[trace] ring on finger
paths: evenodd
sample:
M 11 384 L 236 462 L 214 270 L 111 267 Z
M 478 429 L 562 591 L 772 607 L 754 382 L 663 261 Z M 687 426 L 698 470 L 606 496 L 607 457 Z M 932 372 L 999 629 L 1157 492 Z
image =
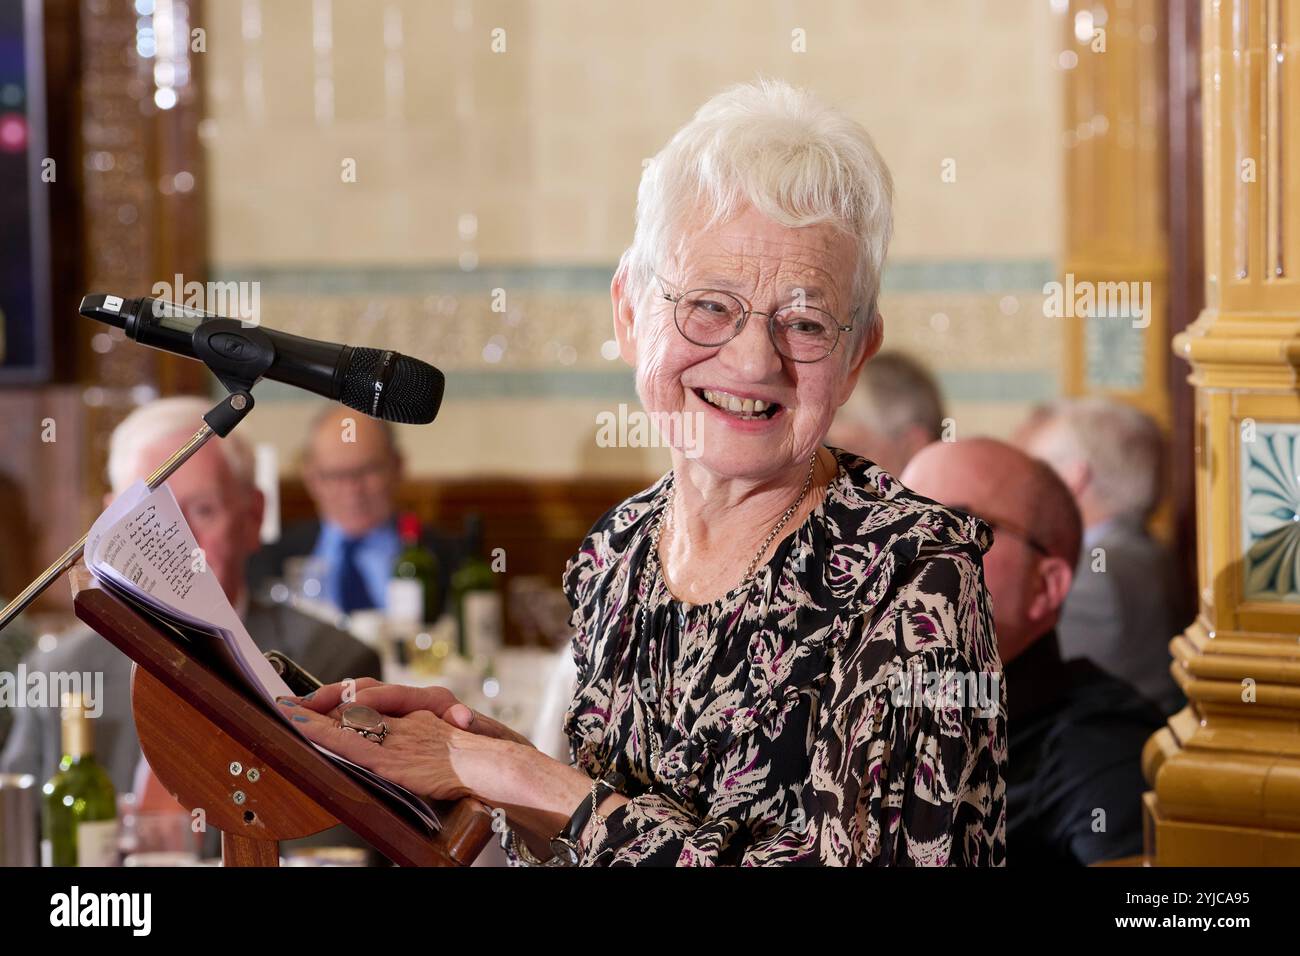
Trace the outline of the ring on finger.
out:
M 380 714 L 374 709 L 365 705 L 353 704 L 343 709 L 340 715 L 340 725 L 342 729 L 357 733 L 381 745 L 388 734 L 387 725 Z

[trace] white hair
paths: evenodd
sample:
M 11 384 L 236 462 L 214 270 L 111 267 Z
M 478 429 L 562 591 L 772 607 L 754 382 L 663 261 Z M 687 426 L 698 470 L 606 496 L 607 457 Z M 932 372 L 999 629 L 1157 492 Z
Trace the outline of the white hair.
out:
M 1160 496 L 1164 461 L 1164 437 L 1156 422 L 1139 409 L 1120 401 L 1098 396 L 1058 400 L 1050 405 L 1044 440 L 1044 457 L 1055 464 L 1077 459 L 1087 464 L 1097 498 L 1117 515 L 1143 521 L 1154 508 Z
M 734 85 L 706 102 L 645 168 L 639 185 L 634 241 L 624 255 L 633 297 L 640 298 L 650 287 L 659 257 L 673 252 L 690 215 L 706 213 L 705 229 L 729 221 L 749 206 L 782 226 L 798 227 L 829 223 L 853 240 L 859 250 L 851 287 L 853 305 L 867 321 L 857 325 L 864 330 L 879 320 L 876 305 L 883 266 L 892 232 L 893 178 L 864 127 L 844 113 L 823 103 L 809 92 L 776 79 L 761 78 L 757 82 Z
M 140 476 L 141 457 L 145 449 L 165 438 L 193 433 L 203 425 L 203 417 L 216 402 L 186 396 L 158 399 L 136 408 L 117 425 L 110 437 L 107 470 L 110 485 L 114 495 L 122 492 Z M 219 446 L 235 479 L 248 485 L 253 484 L 255 463 L 251 448 L 233 433 L 223 439 L 215 436 L 209 440 Z M 152 468 L 161 462 L 144 462 L 143 466 Z

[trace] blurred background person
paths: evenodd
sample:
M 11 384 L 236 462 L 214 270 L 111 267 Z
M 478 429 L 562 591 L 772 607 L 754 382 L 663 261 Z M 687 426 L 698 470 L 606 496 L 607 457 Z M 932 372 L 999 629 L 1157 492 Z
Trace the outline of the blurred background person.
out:
M 251 599 L 244 578 L 244 564 L 258 543 L 263 498 L 253 484 L 253 454 L 236 433 L 224 439 L 212 438 L 167 480 L 209 565 L 258 648 L 280 650 L 323 681 L 381 676 L 378 654 L 356 639 L 290 607 Z M 141 755 L 132 715 L 130 689 L 131 661 L 108 641 L 82 625 L 60 637 L 52 649 L 35 651 L 25 659 L 28 672 L 103 672 L 102 715 L 94 721 L 96 757 L 109 774 L 119 795 L 133 790 Z M 128 415 L 111 434 L 108 469 L 112 491 L 103 504 L 154 470 L 193 434 L 210 403 L 199 398 L 181 397 L 153 401 Z M 62 755 L 59 707 L 16 709 L 11 734 L 0 756 L 0 772 L 34 774 L 42 782 L 53 776 Z
M 1145 787 L 1140 765 L 1141 750 L 1149 736 L 1164 725 L 1160 714 L 1138 692 L 1085 659 L 1064 661 L 1055 628 L 1071 584 L 1082 531 L 1080 517 L 1069 490 L 1050 468 L 1005 443 L 990 439 L 974 439 L 953 443 L 937 442 L 917 453 L 900 479 L 919 494 L 984 519 L 994 530 L 994 544 L 984 556 L 985 579 L 989 589 L 1008 699 L 1009 767 L 1007 801 L 1007 858 L 1009 866 L 1090 864 L 1142 852 L 1141 797 Z
M 1182 706 L 1185 699 L 1170 674 L 1169 641 L 1190 619 L 1174 580 L 1174 566 L 1165 548 L 1147 530 L 1147 523 L 1161 495 L 1165 441 L 1157 424 L 1143 412 L 1125 403 L 1100 397 L 1063 399 L 1050 405 L 1020 432 L 1022 448 L 1051 465 L 1071 491 L 1082 515 L 1084 533 L 1072 590 L 1068 594 L 1058 630 L 1065 657 L 1086 657 L 1111 674 L 1133 685 L 1168 715 Z
M 0 606 L 22 590 L 27 585 L 27 575 L 21 559 L 31 540 L 31 527 L 27 512 L 22 485 L 6 473 L 0 473 L 0 500 L 7 502 L 0 520 Z M 0 634 L 0 673 L 13 673 L 21 660 L 33 647 L 35 638 L 24 616 L 20 616 Z M 11 708 L 0 706 L 0 751 L 4 746 L 13 718 Z
M 900 352 L 881 352 L 864 367 L 859 383 L 849 400 L 841 407 L 828 434 L 828 444 L 856 453 L 879 465 L 897 478 L 913 455 L 928 444 L 941 438 L 945 413 L 943 398 L 935 377 L 918 361 Z
M 0 520 L 0 594 L 15 595 L 27 585 L 30 576 L 23 556 L 31 540 L 33 528 L 26 502 L 26 495 L 23 485 L 7 472 L 0 472 L 0 501 L 4 502 L 3 516 Z
M 405 467 L 391 424 L 330 403 L 314 418 L 302 459 L 302 479 L 319 517 L 289 525 L 275 542 L 265 545 L 248 560 L 248 579 L 255 593 L 262 593 L 272 581 L 286 578 L 288 562 L 296 558 L 311 557 L 320 576 L 320 599 L 344 614 L 385 607 L 387 586 L 402 548 L 396 513 L 396 499 Z M 436 594 L 430 603 L 429 622 L 437 619 L 445 609 L 453 571 L 459 566 L 459 550 L 453 542 L 428 528 L 419 528 L 419 544 L 437 559 Z
M 0 636 L 0 673 L 15 674 L 18 666 L 35 644 L 35 638 L 21 614 Z M 0 706 L 0 753 L 3 751 L 13 723 L 15 708 Z M 0 603 L 9 600 L 9 595 L 0 595 Z

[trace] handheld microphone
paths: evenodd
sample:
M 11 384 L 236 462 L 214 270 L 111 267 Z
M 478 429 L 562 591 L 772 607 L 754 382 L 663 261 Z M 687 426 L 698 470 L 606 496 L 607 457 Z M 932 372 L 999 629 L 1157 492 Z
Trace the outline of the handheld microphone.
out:
M 146 297 L 126 299 L 112 295 L 96 294 L 83 297 L 79 310 L 82 315 L 125 330 L 127 337 L 144 345 L 203 361 L 209 358 L 197 351 L 195 333 L 204 323 L 217 322 L 202 348 L 218 355 L 224 368 L 268 357 L 268 347 L 274 354 L 264 376 L 316 393 L 371 416 L 398 423 L 421 424 L 431 422 L 439 411 L 445 385 L 444 375 L 435 367 L 397 352 L 325 342 L 257 326 L 251 326 L 165 301 Z

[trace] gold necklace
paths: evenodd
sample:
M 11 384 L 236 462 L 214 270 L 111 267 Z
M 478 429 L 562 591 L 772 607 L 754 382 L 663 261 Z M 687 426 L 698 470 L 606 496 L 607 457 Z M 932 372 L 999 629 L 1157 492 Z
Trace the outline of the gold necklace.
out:
M 796 511 L 808 494 L 814 474 L 817 458 L 816 449 L 810 457 L 808 472 L 799 495 L 772 528 L 747 567 L 746 572 L 738 587 L 747 583 L 751 580 L 760 561 L 768 548 Z M 659 557 L 660 538 L 666 526 L 671 528 L 673 503 L 676 485 L 675 480 L 664 508 L 659 515 L 652 533 L 652 554 L 663 569 L 663 565 Z

